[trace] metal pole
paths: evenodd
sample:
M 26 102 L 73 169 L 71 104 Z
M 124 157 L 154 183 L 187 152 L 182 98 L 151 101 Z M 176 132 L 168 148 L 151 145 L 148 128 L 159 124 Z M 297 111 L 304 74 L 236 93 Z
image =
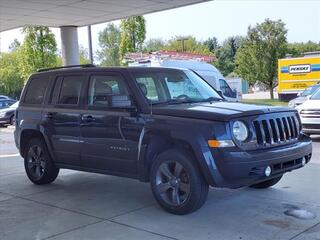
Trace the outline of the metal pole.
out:
M 90 63 L 93 64 L 94 62 L 93 56 L 92 43 L 91 27 L 91 25 L 88 25 L 88 41 L 89 57 Z

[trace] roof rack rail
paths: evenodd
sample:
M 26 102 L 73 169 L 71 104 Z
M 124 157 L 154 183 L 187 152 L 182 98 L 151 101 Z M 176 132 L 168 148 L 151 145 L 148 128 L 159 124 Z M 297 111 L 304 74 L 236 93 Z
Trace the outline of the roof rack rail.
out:
M 43 72 L 53 70 L 61 69 L 76 68 L 82 68 L 93 67 L 97 67 L 93 64 L 83 64 L 79 65 L 71 65 L 58 67 L 48 68 L 38 69 L 37 72 Z

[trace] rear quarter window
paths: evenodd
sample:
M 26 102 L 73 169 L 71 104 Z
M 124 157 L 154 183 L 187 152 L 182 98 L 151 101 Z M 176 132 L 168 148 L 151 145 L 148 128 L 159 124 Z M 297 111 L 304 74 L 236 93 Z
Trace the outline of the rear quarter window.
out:
M 44 101 L 45 94 L 50 80 L 49 76 L 45 76 L 47 77 L 39 77 L 33 78 L 31 79 L 27 88 L 27 89 L 24 100 L 23 102 L 26 104 L 42 104 Z

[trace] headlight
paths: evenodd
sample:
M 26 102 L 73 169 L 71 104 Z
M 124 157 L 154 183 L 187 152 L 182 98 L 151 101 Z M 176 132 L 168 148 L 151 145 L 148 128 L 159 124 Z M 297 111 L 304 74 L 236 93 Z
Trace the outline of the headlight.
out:
M 247 126 L 241 121 L 235 121 L 233 124 L 233 136 L 234 136 L 236 140 L 243 142 L 244 141 L 248 138 L 248 134 L 249 135 Z
M 288 107 L 295 108 L 295 103 L 291 101 L 290 101 L 288 105 Z

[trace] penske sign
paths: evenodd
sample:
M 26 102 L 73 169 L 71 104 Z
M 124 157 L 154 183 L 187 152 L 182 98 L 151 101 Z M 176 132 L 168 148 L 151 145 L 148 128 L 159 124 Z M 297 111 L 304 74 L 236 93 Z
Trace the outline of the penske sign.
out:
M 292 74 L 307 73 L 311 72 L 311 65 L 309 64 L 305 64 L 303 65 L 290 65 L 289 68 L 289 73 Z

